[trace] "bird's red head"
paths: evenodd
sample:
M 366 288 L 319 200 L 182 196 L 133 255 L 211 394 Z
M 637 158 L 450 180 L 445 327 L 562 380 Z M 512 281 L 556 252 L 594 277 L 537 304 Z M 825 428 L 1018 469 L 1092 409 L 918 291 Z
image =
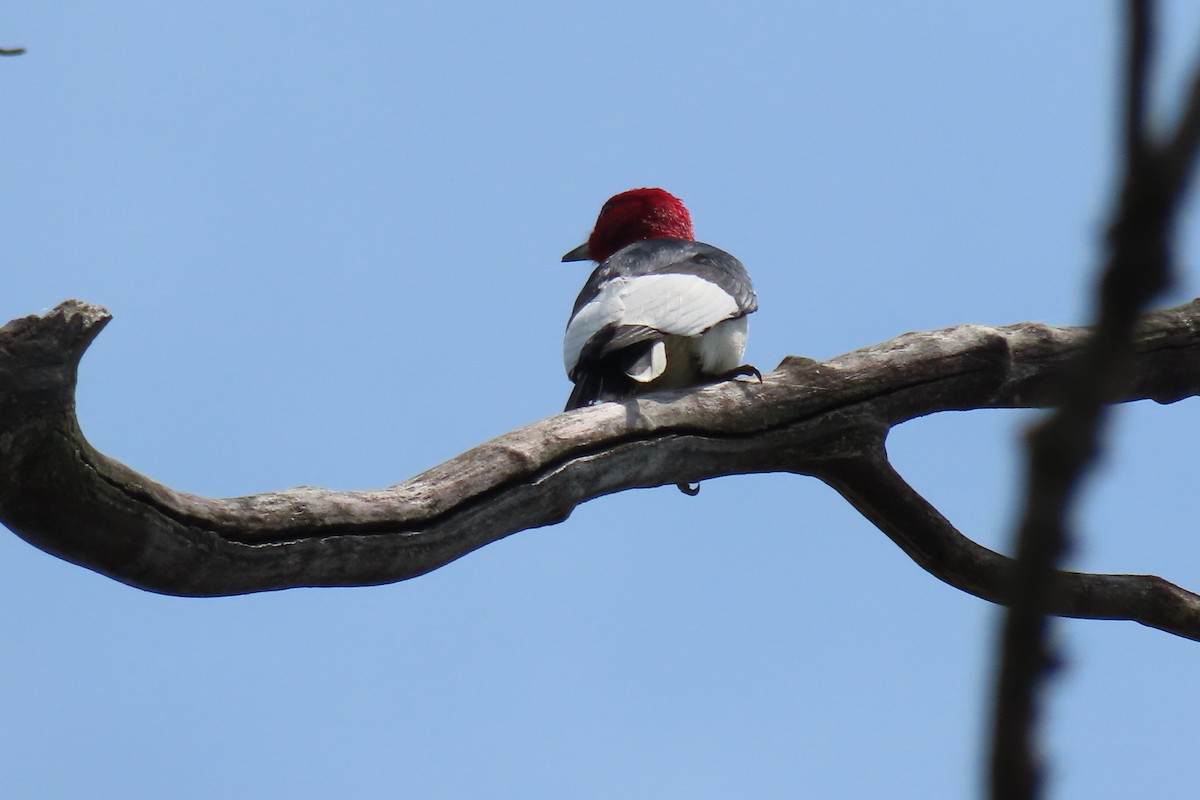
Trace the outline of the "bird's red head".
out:
M 659 188 L 643 188 L 626 191 L 611 198 L 604 204 L 586 245 L 565 255 L 563 261 L 590 259 L 600 263 L 621 248 L 638 241 L 656 238 L 673 238 L 694 240 L 694 232 L 690 214 L 678 198 Z

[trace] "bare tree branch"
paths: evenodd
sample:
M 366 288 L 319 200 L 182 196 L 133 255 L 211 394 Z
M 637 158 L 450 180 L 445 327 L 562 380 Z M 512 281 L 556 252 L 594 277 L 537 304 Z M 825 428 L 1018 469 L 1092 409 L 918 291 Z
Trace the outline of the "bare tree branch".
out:
M 1001 328 L 972 325 L 904 336 L 821 363 L 793 357 L 757 381 L 725 382 L 705 389 L 648 396 L 624 404 L 608 403 L 552 417 L 488 442 L 401 484 L 375 491 L 337 492 L 310 487 L 240 498 L 212 499 L 173 491 L 99 453 L 83 437 L 73 411 L 78 360 L 110 317 L 103 308 L 70 300 L 44 316 L 25 317 L 0 328 L 0 520 L 32 545 L 136 587 L 172 594 L 207 596 L 310 586 L 379 584 L 418 576 L 512 533 L 562 521 L 583 501 L 635 487 L 666 486 L 732 474 L 782 471 L 815 476 L 834 486 L 926 569 L 950 584 L 995 602 L 1006 602 L 1008 560 L 967 540 L 890 470 L 880 444 L 889 428 L 915 417 L 950 410 L 1047 406 L 1056 400 L 1056 380 L 1087 340 L 1087 330 L 1028 323 Z M 1051 611 L 1074 616 L 1134 620 L 1182 636 L 1200 639 L 1200 609 L 1194 596 L 1155 577 L 1063 574 L 1063 592 L 1051 599 Z M 1139 327 L 1129 384 L 1118 400 L 1152 399 L 1166 404 L 1200 393 L 1200 300 L 1146 316 Z
M 1061 590 L 1061 579 L 1055 569 L 1070 546 L 1069 521 L 1070 507 L 1097 449 L 1106 418 L 1107 403 L 1121 395 L 1129 373 L 1135 327 L 1141 311 L 1171 280 L 1170 240 L 1184 191 L 1190 180 L 1200 133 L 1200 70 L 1196 74 L 1178 130 L 1159 145 L 1148 132 L 1149 78 L 1153 49 L 1154 5 L 1148 0 L 1129 0 L 1124 100 L 1124 174 L 1108 235 L 1109 255 L 1100 286 L 1095 332 L 1070 368 L 1058 410 L 1030 432 L 1030 466 L 1022 519 L 1017 532 L 1017 564 L 1011 575 L 1010 603 L 1001 634 L 1000 664 L 994 700 L 991 758 L 991 796 L 996 800 L 1032 800 L 1040 795 L 1041 784 L 1035 733 L 1040 689 L 1057 659 L 1048 642 L 1046 611 L 1053 607 L 1052 595 Z
M 948 584 L 973 595 L 1003 605 L 1011 604 L 1015 561 L 982 546 L 960 533 L 942 514 L 903 480 L 890 464 L 881 446 L 864 448 L 860 454 L 830 463 L 821 476 L 866 517 L 886 534 L 920 566 Z M 1065 571 L 1055 574 L 1045 610 L 1057 616 L 1096 619 L 1131 620 L 1200 642 L 1200 632 L 1194 622 L 1200 615 L 1200 596 L 1153 576 L 1093 574 Z
M 1176 197 L 1183 197 L 1190 188 L 1189 184 L 1194 175 L 1193 165 L 1196 159 L 1197 149 L 1200 145 L 1200 67 L 1194 70 L 1185 107 L 1174 134 L 1164 146 L 1159 156 L 1159 166 L 1160 178 L 1165 184 L 1163 192 Z

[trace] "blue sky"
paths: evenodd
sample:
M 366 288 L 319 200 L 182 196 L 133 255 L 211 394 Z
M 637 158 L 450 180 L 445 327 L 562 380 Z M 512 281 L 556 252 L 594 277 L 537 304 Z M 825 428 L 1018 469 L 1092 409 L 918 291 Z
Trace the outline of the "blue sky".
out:
M 584 238 L 605 198 L 633 186 L 664 186 L 690 204 L 699 237 L 740 256 L 754 276 L 762 310 L 752 319 L 749 358 L 765 370 L 790 353 L 823 359 L 906 332 L 963 323 L 1084 323 L 1112 176 L 1117 8 L 1102 3 L 646 3 L 488 5 L 480 3 L 15 3 L 0 13 L 0 46 L 27 46 L 28 55 L 0 61 L 3 167 L 0 321 L 44 310 L 71 296 L 106 305 L 116 317 L 84 359 L 77 409 L 86 435 L 100 449 L 173 488 L 222 497 L 310 484 L 350 490 L 394 484 L 487 439 L 559 411 L 569 389 L 561 364 L 561 329 L 586 270 L 557 260 Z M 165 598 L 131 589 L 0 535 L 1 796 L 20 798 L 357 798 L 966 797 L 978 794 L 997 609 L 928 577 L 829 489 L 811 479 L 761 475 L 708 482 L 695 500 L 664 487 L 589 502 L 561 525 L 515 535 L 422 578 L 384 588 L 307 590 L 208 600 Z M 1056 626 L 1069 662 L 1051 697 L 1047 730 L 1054 798 L 1188 795 L 1200 779 L 1200 763 L 1178 756 L 1200 717 L 1198 646 L 1130 623 L 1067 621 Z M 1189 402 L 1121 408 L 1101 474 L 1088 487 L 1074 567 L 1155 574 L 1200 588 L 1200 544 L 1192 511 L 1200 408 Z M 888 446 L 900 471 L 969 535 L 1005 550 L 1022 465 L 1014 449 L 1029 413 L 975 412 L 921 419 L 894 431 Z M 1177 88 L 1200 38 L 1200 7 L 1168 5 L 1160 101 Z M 1200 256 L 1200 218 L 1190 210 L 1178 253 L 1186 269 Z M 1187 273 L 1164 306 L 1198 294 Z

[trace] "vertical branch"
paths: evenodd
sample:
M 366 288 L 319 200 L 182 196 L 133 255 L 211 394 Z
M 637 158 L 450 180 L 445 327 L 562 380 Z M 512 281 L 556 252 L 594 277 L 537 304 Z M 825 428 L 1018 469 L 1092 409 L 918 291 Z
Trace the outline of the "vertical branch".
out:
M 1124 112 L 1123 126 L 1124 158 L 1127 166 L 1140 162 L 1147 152 L 1147 146 L 1144 125 L 1147 104 L 1148 80 L 1151 54 L 1154 44 L 1151 0 L 1130 0 L 1126 9 L 1128 30 L 1127 48 L 1123 106 Z
M 1127 41 L 1123 112 L 1124 173 L 1118 201 L 1108 233 L 1108 261 L 1101 283 L 1095 334 L 1082 352 L 1062 393 L 1062 407 L 1029 434 L 1030 459 L 1024 511 L 1017 535 L 1017 565 L 1013 575 L 1012 602 L 1004 618 L 993 718 L 990 785 L 993 800 L 1032 800 L 1040 795 L 1041 775 L 1035 755 L 1039 691 L 1056 660 L 1048 642 L 1046 610 L 1049 605 L 1053 572 L 1070 546 L 1068 519 L 1070 504 L 1096 452 L 1106 417 L 1105 405 L 1124 382 L 1129 356 L 1129 344 L 1138 313 L 1171 280 L 1170 233 L 1194 159 L 1200 126 L 1200 73 L 1195 82 L 1177 132 L 1163 146 L 1155 146 L 1147 130 L 1148 82 L 1153 46 L 1153 5 L 1151 0 L 1129 0 L 1127 7 Z

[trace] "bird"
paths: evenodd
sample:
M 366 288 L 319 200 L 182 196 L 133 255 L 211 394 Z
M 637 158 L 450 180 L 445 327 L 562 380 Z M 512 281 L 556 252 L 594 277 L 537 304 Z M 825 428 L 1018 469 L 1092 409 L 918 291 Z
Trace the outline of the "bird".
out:
M 591 260 L 598 263 L 577 297 L 566 328 L 563 349 L 565 369 L 574 387 L 564 408 L 568 411 L 599 402 L 621 400 L 650 391 L 686 388 L 741 376 L 762 376 L 755 367 L 742 363 L 748 332 L 747 316 L 757 310 L 757 298 L 744 264 L 727 252 L 696 240 L 690 214 L 680 199 L 661 188 L 639 188 L 619 193 L 604 203 L 588 240 L 562 257 L 563 262 Z

